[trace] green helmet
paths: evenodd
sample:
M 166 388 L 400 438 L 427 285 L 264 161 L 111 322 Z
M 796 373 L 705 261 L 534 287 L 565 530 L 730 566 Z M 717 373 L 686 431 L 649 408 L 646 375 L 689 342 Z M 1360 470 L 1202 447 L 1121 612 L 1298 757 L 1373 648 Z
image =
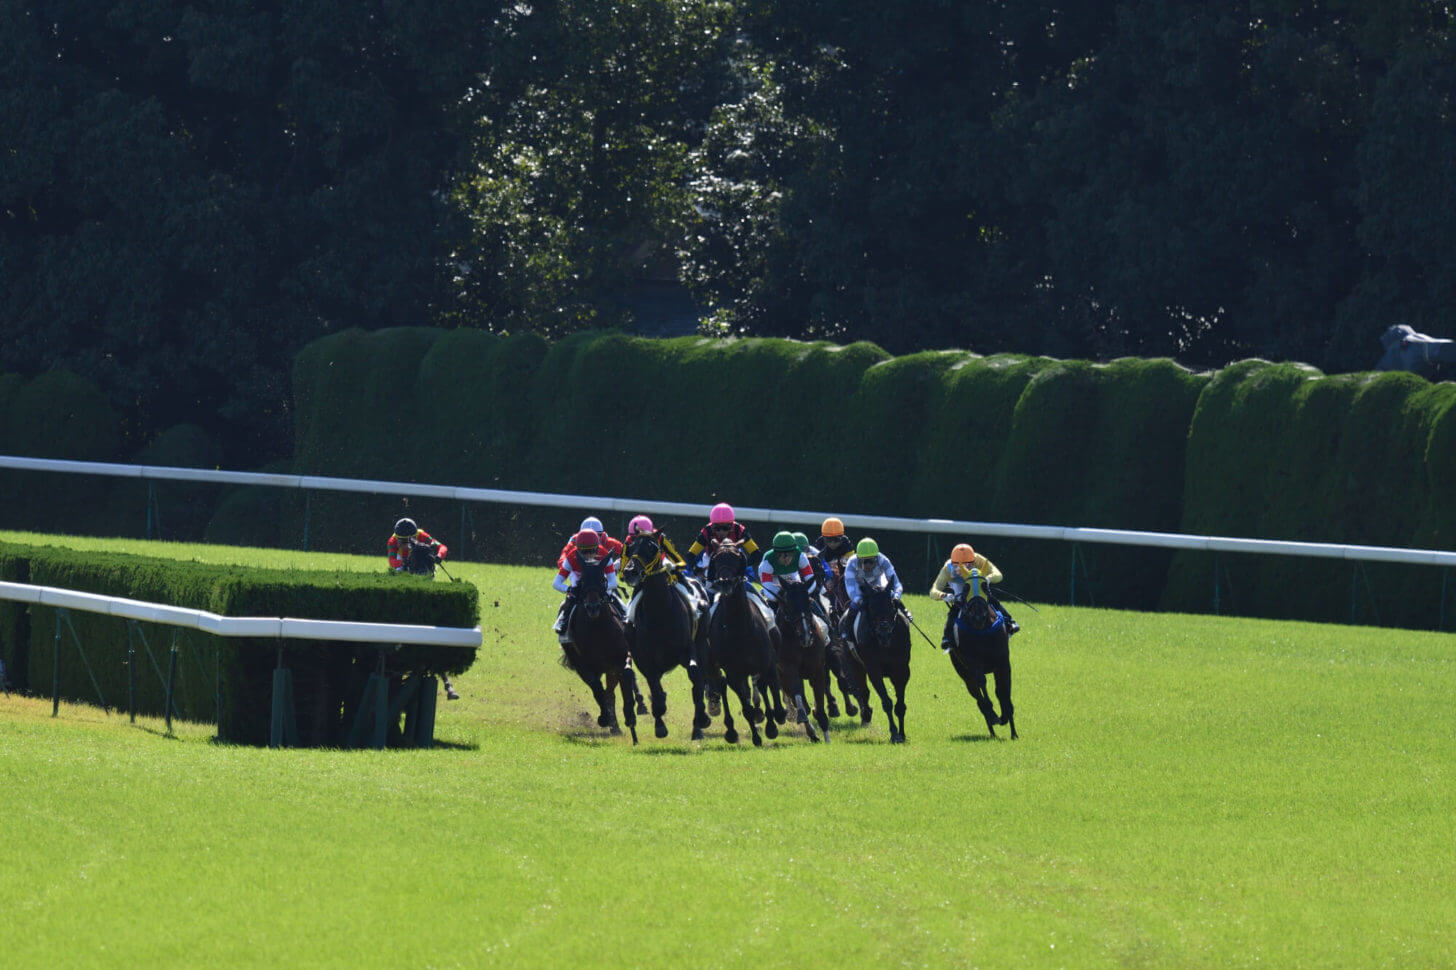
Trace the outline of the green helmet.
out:
M 799 551 L 803 553 L 807 553 L 810 545 L 807 535 L 801 532 L 794 532 L 793 537 L 794 541 Z
M 798 548 L 793 535 L 786 531 L 780 531 L 773 536 L 772 543 L 772 548 L 776 551 L 793 551 Z
M 861 558 L 865 558 L 874 557 L 879 555 L 879 549 L 877 543 L 874 539 L 866 537 L 860 540 L 856 547 L 856 555 Z

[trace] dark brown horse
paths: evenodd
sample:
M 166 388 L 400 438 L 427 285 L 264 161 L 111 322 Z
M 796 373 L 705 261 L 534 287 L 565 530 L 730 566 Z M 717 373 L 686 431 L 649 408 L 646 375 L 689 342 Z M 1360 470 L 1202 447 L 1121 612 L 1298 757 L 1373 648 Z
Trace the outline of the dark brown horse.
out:
M 843 587 L 843 566 L 839 563 L 827 563 L 823 577 L 825 597 L 829 605 L 829 639 L 827 653 L 828 668 L 844 699 L 844 715 L 851 717 L 862 714 L 860 723 L 867 724 L 871 717 L 861 671 L 839 632 L 840 620 L 848 606 L 848 596 Z M 832 718 L 840 715 L 831 690 L 826 696 L 828 712 Z
M 627 628 L 631 653 L 637 669 L 648 682 L 656 737 L 663 738 L 669 734 L 663 718 L 666 711 L 666 695 L 661 682 L 667 672 L 678 666 L 686 668 L 691 684 L 694 711 L 693 740 L 702 739 L 703 731 L 711 722 L 704 709 L 703 666 L 696 658 L 706 656 L 707 623 L 697 624 L 693 609 L 679 591 L 672 573 L 663 562 L 661 533 L 641 533 L 631 538 L 626 545 L 622 573 L 624 581 L 636 587 L 631 622 Z
M 747 591 L 746 555 L 738 544 L 730 540 L 712 543 L 710 568 L 716 599 L 708 625 L 708 674 L 716 683 L 720 694 L 726 684 L 739 696 L 742 712 L 750 727 L 754 745 L 763 745 L 757 722 L 765 721 L 765 733 L 771 740 L 778 735 L 777 725 L 785 720 L 776 658 L 775 631 Z M 768 716 L 752 700 L 751 679 L 757 679 L 764 684 L 773 707 Z M 725 694 L 722 709 L 726 741 L 736 744 L 738 737 Z
M 882 576 L 876 585 L 861 586 L 862 606 L 856 619 L 855 654 L 869 683 L 874 685 L 889 723 L 891 743 L 903 743 L 906 739 L 904 720 L 906 711 L 905 692 L 909 679 L 910 641 L 909 622 Z M 884 682 L 888 678 L 896 694 L 892 704 Z M 867 699 L 864 706 L 867 713 L 869 706 Z
M 814 716 L 822 730 L 825 743 L 830 741 L 829 722 L 825 707 L 828 691 L 827 636 L 819 618 L 811 609 L 809 587 L 801 582 L 786 581 L 781 590 L 776 609 L 776 624 L 779 635 L 778 662 L 780 681 L 786 696 L 793 703 L 811 741 L 820 741 L 809 718 L 804 693 L 804 682 L 808 681 L 814 697 Z
M 633 744 L 637 743 L 635 700 L 635 677 L 630 661 L 629 643 L 625 624 L 610 601 L 615 595 L 607 590 L 603 563 L 582 560 L 581 577 L 575 589 L 569 628 L 574 642 L 566 649 L 571 666 L 592 691 L 599 707 L 598 726 L 610 727 L 614 735 L 621 732 L 612 707 L 612 692 L 620 687 L 624 721 L 631 733 Z
M 952 624 L 953 644 L 950 654 L 954 668 L 964 682 L 985 720 L 990 736 L 996 737 L 995 726 L 1000 724 L 1009 726 L 1012 739 L 1018 738 L 1011 695 L 1012 676 L 1009 655 L 1009 634 L 1006 617 L 988 601 L 987 590 L 977 580 L 968 584 L 956 604 L 957 616 Z M 994 676 L 995 692 L 1001 711 L 998 716 L 988 694 L 986 678 L 988 672 Z

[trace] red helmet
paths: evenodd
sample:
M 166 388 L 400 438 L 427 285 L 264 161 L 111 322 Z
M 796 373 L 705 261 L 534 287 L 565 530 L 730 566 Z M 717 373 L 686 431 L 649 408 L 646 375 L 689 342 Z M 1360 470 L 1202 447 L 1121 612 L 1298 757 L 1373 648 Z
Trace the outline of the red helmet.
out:
M 589 529 L 583 529 L 573 537 L 572 542 L 579 550 L 597 550 L 601 543 L 598 533 Z

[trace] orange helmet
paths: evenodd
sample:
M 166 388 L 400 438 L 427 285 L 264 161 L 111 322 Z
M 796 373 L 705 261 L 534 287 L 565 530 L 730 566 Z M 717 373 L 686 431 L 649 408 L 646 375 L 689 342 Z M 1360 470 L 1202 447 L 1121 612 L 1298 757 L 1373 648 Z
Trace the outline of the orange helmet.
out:
M 975 558 L 975 553 L 973 547 L 968 544 L 963 543 L 955 545 L 951 552 L 951 562 L 959 564 L 965 564 L 973 562 Z
M 830 537 L 841 536 L 845 534 L 845 528 L 843 523 L 838 517 L 830 517 L 825 519 L 821 527 L 821 534 L 825 537 Z

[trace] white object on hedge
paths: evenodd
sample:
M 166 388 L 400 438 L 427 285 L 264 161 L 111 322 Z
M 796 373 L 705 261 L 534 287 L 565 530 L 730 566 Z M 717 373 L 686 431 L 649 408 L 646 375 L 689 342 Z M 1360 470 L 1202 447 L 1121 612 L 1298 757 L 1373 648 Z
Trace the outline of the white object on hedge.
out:
M 204 611 L 64 589 L 11 582 L 0 582 L 0 600 L 5 600 L 110 615 L 128 619 L 189 628 L 224 637 L 277 638 L 440 646 L 479 647 L 482 642 L 481 628 L 461 628 L 420 625 L 262 617 L 227 617 Z

